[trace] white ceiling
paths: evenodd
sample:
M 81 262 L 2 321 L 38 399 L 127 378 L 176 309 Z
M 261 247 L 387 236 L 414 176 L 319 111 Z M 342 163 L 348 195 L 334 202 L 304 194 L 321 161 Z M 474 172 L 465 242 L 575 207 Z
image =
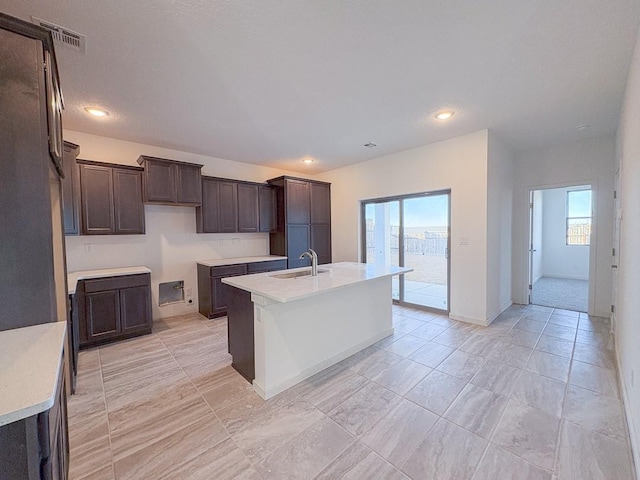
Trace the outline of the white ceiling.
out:
M 33 15 L 87 35 L 86 55 L 58 47 L 61 80 L 67 108 L 63 120 L 68 129 L 234 160 L 314 173 L 490 127 L 517 151 L 612 132 L 616 128 L 626 77 L 640 19 L 640 0 L 277 0 L 0 0 L 0 11 L 28 20 Z M 82 109 L 88 105 L 104 106 L 112 115 L 105 121 L 90 119 Z M 445 124 L 432 117 L 441 107 L 452 107 L 457 114 Z M 310 167 L 301 163 L 305 155 L 317 159 Z M 591 125 L 587 131 L 575 130 L 581 124 Z M 362 147 L 367 142 L 377 143 L 376 149 Z

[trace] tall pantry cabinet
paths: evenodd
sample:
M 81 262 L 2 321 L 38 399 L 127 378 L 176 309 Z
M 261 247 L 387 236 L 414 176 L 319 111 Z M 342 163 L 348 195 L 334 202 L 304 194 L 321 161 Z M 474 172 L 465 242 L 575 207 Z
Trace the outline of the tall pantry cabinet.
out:
M 0 331 L 57 321 L 66 322 L 68 317 L 61 187 L 63 172 L 63 149 L 61 119 L 62 102 L 52 36 L 42 28 L 0 13 L 0 146 L 0 292 Z M 52 408 L 35 416 L 0 427 L 0 477 L 38 479 L 42 478 L 63 479 L 67 478 L 68 452 L 63 365 L 59 373 L 61 395 Z M 13 365 L 9 364 L 0 368 L 11 369 Z

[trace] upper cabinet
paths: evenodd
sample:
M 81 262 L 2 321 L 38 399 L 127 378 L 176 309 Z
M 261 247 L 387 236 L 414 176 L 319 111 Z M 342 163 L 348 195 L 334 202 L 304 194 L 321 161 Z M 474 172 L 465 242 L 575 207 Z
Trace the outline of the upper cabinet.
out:
M 142 168 L 136 167 L 83 160 L 78 160 L 80 181 L 81 203 L 81 234 L 86 235 L 112 235 L 145 234 L 144 207 L 142 201 Z
M 308 259 L 299 259 L 300 254 L 312 247 L 318 255 L 318 259 L 321 264 L 331 262 L 331 216 L 330 183 L 283 176 L 267 181 L 275 190 L 277 217 L 276 227 L 270 236 L 270 254 L 288 256 L 288 268 L 302 267 L 309 264 Z
M 275 193 L 272 187 L 262 184 L 212 177 L 202 176 L 202 206 L 196 208 L 196 225 L 198 233 L 235 233 L 268 232 L 275 228 L 275 212 L 274 205 Z
M 138 163 L 144 167 L 143 184 L 143 197 L 145 203 L 191 206 L 200 206 L 202 201 L 201 165 L 147 156 L 139 156 Z
M 79 146 L 65 141 L 63 148 L 63 169 L 64 177 L 62 180 L 62 203 L 63 209 L 64 231 L 65 235 L 78 235 L 80 232 L 80 191 L 78 167 L 76 163 L 76 158 L 79 153 Z

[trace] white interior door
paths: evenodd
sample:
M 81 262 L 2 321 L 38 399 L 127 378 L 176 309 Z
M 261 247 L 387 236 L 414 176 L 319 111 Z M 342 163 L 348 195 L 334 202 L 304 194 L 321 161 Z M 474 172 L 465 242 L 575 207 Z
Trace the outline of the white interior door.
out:
M 613 239 L 612 262 L 612 312 L 611 316 L 612 324 L 612 329 L 615 329 L 616 317 L 618 306 L 618 267 L 620 260 L 620 230 L 622 215 L 620 196 L 620 171 L 618 167 L 615 176 L 614 199 L 614 226 Z

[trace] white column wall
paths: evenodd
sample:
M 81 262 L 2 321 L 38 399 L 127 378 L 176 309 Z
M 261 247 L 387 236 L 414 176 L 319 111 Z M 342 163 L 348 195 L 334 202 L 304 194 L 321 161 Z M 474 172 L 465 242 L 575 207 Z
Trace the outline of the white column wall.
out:
M 451 300 L 450 311 L 452 317 L 477 323 L 486 323 L 487 315 L 487 155 L 488 130 L 483 130 L 471 134 L 381 157 L 368 161 L 327 172 L 314 178 L 332 183 L 332 239 L 333 261 L 360 261 L 360 202 L 367 199 L 438 190 L 451 189 Z

